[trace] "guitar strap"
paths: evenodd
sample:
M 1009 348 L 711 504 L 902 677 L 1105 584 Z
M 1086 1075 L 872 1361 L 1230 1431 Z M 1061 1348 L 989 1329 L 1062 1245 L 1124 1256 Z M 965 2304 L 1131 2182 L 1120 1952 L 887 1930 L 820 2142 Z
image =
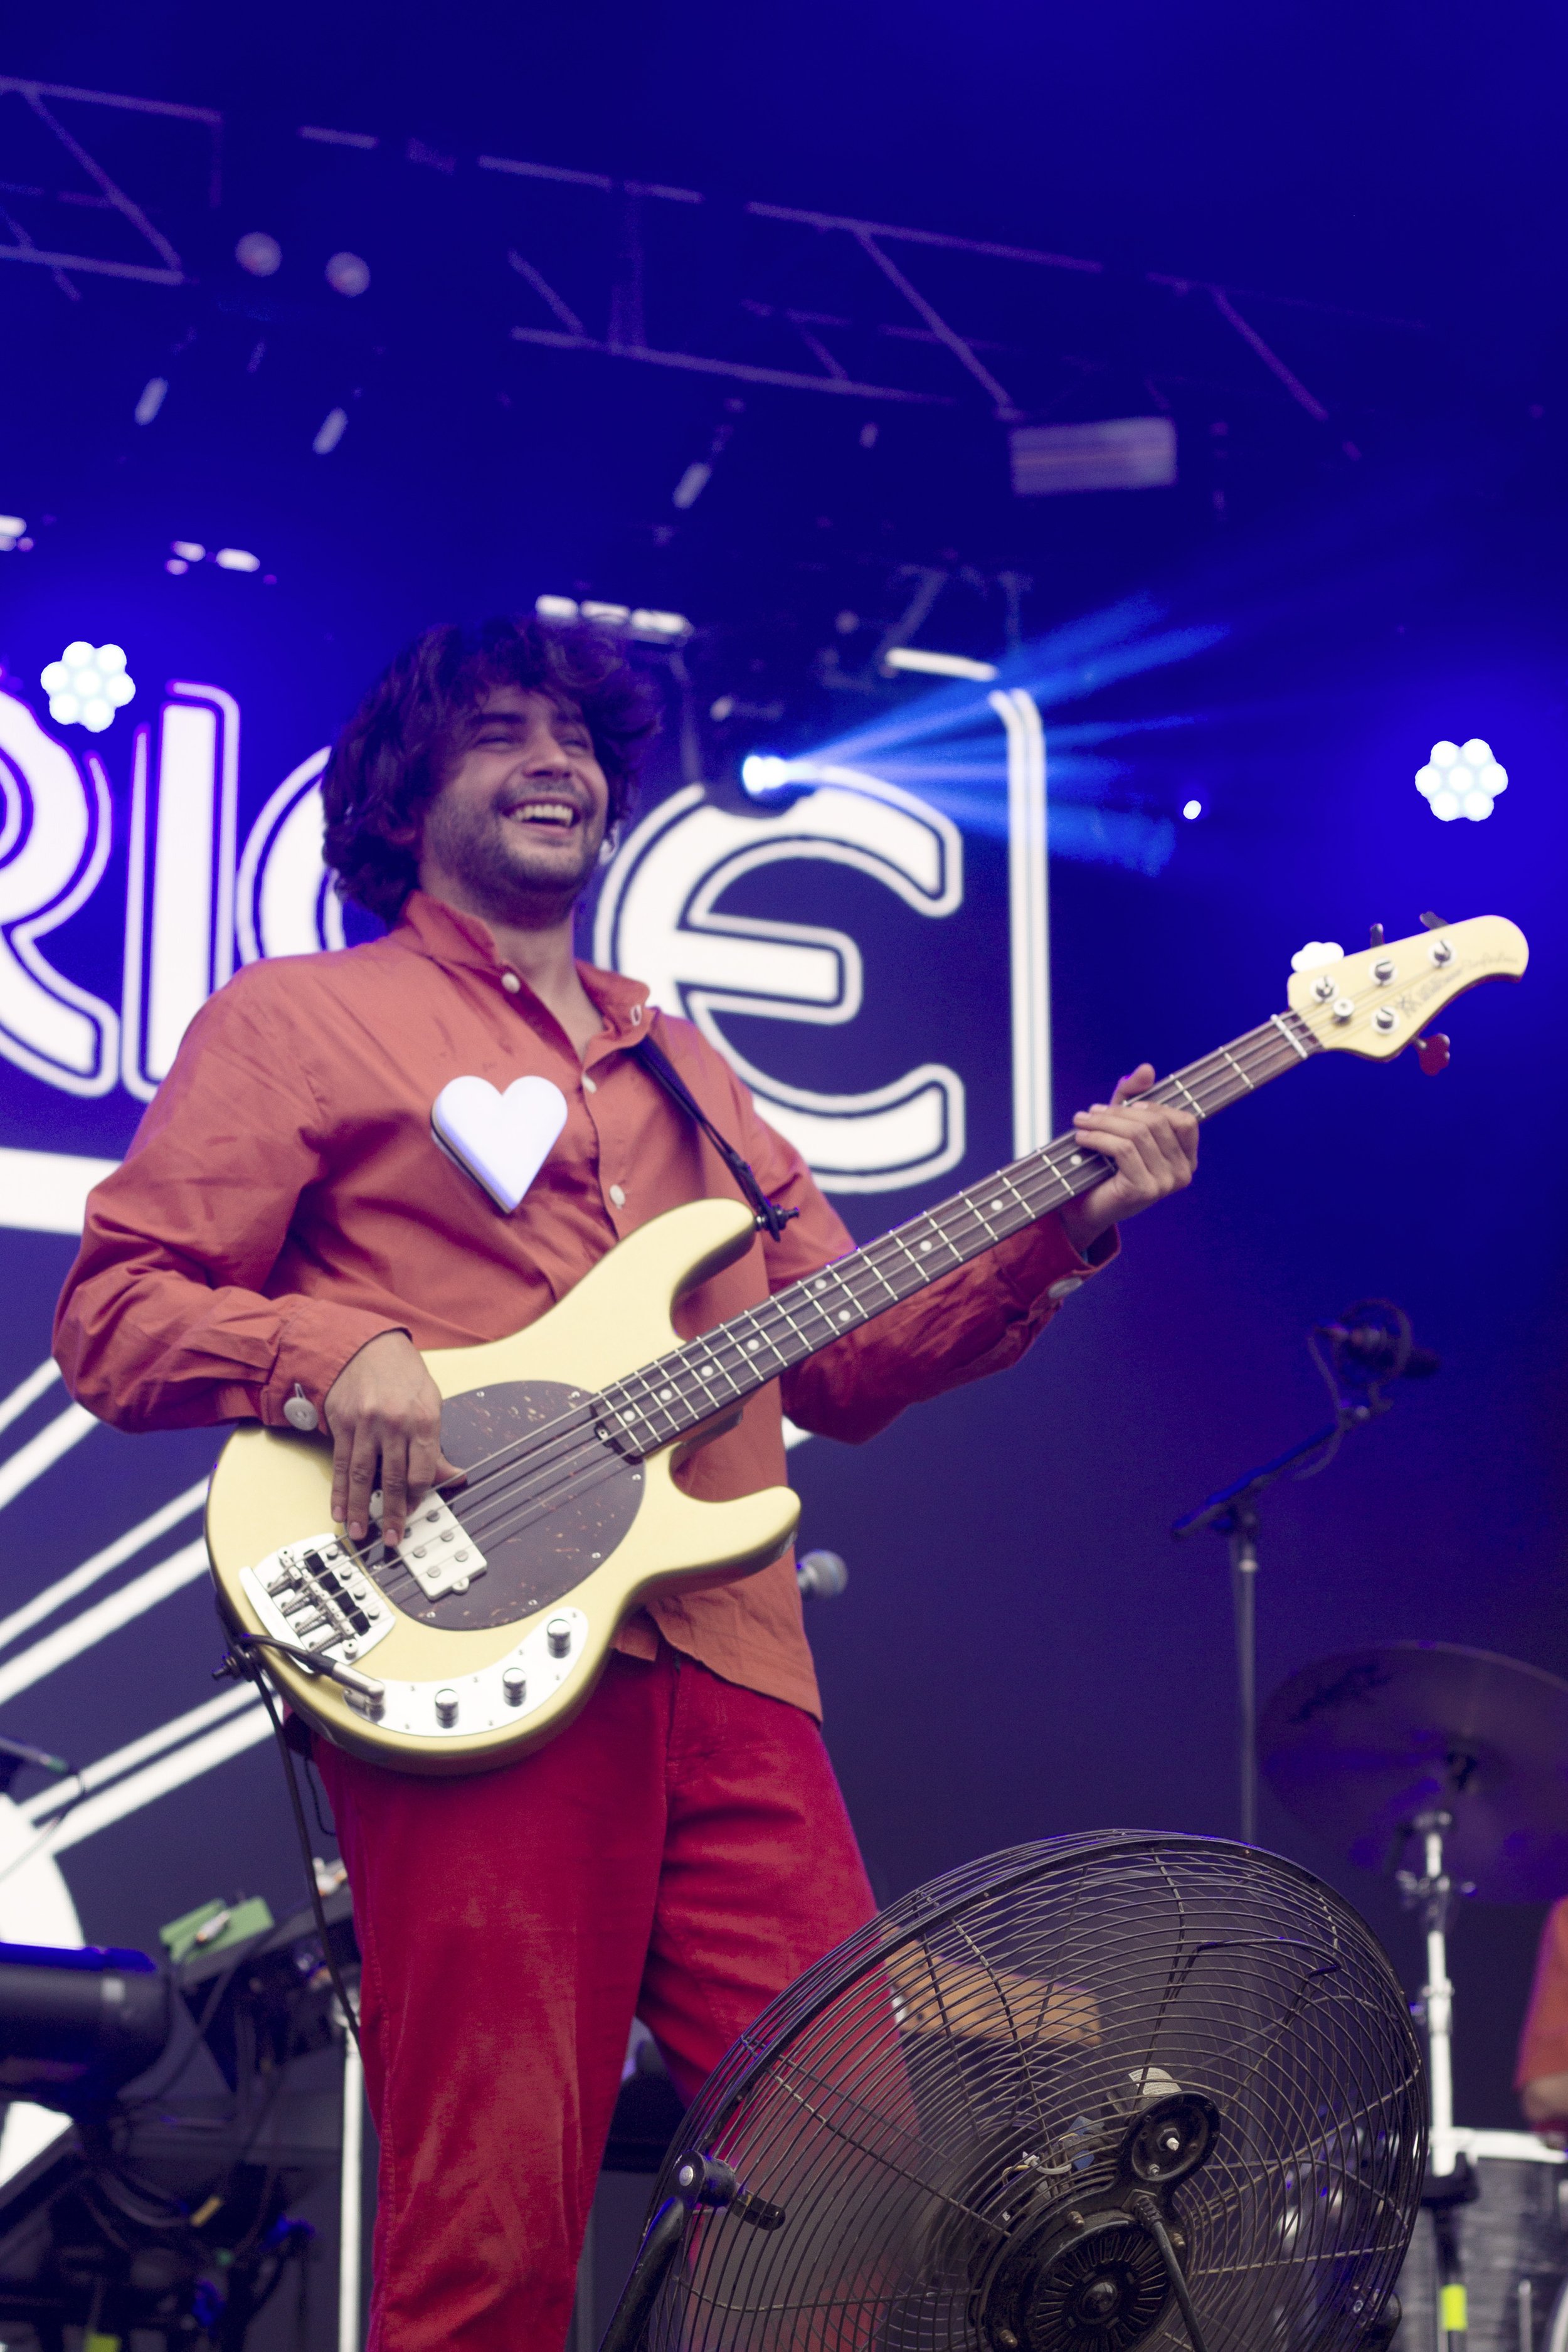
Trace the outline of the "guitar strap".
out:
M 765 1194 L 750 1164 L 711 1123 L 662 1049 L 648 1036 L 629 1049 L 673 1101 L 691 1118 L 723 1160 L 754 1213 L 759 1225 L 776 1240 L 781 1236 L 785 1223 L 801 1213 L 797 1209 L 781 1207 Z

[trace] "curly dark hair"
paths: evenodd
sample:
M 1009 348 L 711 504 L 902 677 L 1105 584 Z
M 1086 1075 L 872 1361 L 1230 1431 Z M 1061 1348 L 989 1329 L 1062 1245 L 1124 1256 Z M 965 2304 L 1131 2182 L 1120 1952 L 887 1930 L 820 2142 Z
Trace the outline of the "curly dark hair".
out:
M 619 823 L 631 808 L 640 761 L 659 723 L 655 694 L 612 639 L 589 626 L 547 627 L 531 615 L 490 618 L 474 628 L 447 624 L 428 629 L 402 650 L 363 700 L 332 750 L 321 783 L 326 822 L 324 847 L 339 892 L 389 925 L 395 921 L 417 880 L 416 850 L 405 836 L 443 782 L 463 719 L 497 687 L 514 686 L 542 694 L 581 714 L 609 785 L 610 823 Z

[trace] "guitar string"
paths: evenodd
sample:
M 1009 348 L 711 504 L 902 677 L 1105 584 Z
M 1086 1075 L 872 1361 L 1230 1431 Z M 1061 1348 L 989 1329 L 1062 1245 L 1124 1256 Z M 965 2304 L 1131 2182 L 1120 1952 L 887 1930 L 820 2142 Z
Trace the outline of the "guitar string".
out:
M 1070 1135 L 1052 1143 L 823 1271 L 686 1344 L 676 1355 L 638 1370 L 524 1437 L 515 1439 L 469 1466 L 462 1494 L 477 1501 L 490 1488 L 489 1502 L 511 1513 L 522 1503 L 526 1519 L 516 1526 L 489 1518 L 462 1523 L 471 1534 L 480 1526 L 492 1542 L 501 1540 L 584 1486 L 585 1461 L 614 1475 L 626 1457 L 607 1455 L 595 1417 L 600 1406 L 615 1399 L 650 1423 L 650 1391 L 656 1379 L 665 1390 L 656 1402 L 671 1429 L 649 1432 L 656 1451 L 828 1344 L 885 1307 L 916 1294 L 914 1286 L 901 1292 L 882 1271 L 892 1252 L 913 1265 L 910 1239 L 923 1223 L 952 1251 L 955 1266 L 919 1271 L 927 1285 L 1100 1181 L 1100 1168 L 1089 1168 L 1075 1183 L 1057 1164 Z M 1323 1048 L 1314 1032 L 1292 1009 L 1160 1082 L 1149 1091 L 1152 1100 L 1185 1101 L 1203 1118 Z M 827 1321 L 827 1309 L 805 1293 L 835 1288 L 852 1307 L 795 1356 L 779 1343 L 778 1324 L 797 1342 L 805 1339 L 795 1315 Z M 1015 1193 L 1029 1213 L 1022 1223 L 994 1233 L 975 1198 L 997 1184 Z M 952 1230 L 967 1219 L 985 1236 L 975 1250 L 960 1251 Z M 885 1301 L 867 1300 L 854 1286 L 868 1273 L 889 1294 Z M 1061 1200 L 1033 1201 L 1026 1194 L 1043 1181 L 1061 1188 Z M 731 1393 L 716 1405 L 704 1370 L 728 1385 Z M 764 1347 L 779 1362 L 760 1380 L 758 1356 Z M 509 1465 L 523 1469 L 524 1477 L 498 1486 Z M 390 1573 L 393 1555 L 384 1554 L 374 1573 Z M 684 1421 L 668 1408 L 674 1402 L 694 1417 Z M 1085 1165 L 1076 1148 L 1068 1156 L 1068 1167 Z M 752 1326 L 749 1341 L 739 1337 L 744 1324 Z M 1213 1102 L 1198 1099 L 1217 1087 Z
M 522 1476 L 510 1479 L 482 1519 L 477 1517 L 470 1528 L 477 1540 L 491 1546 L 518 1536 L 570 1500 L 616 1475 L 623 1465 L 595 1436 L 591 1442 L 570 1444 L 547 1464 L 528 1461 Z M 693 1375 L 705 1394 L 697 1399 L 682 1389 L 679 1401 L 689 1410 L 688 1429 L 712 1416 L 713 1394 L 709 1377 L 728 1386 L 731 1402 L 749 1383 L 752 1390 L 778 1375 L 773 1368 L 763 1370 L 759 1381 L 757 1360 L 728 1358 L 715 1350 L 702 1371 Z M 867 1300 L 850 1290 L 864 1320 L 869 1319 Z M 771 1342 L 784 1370 L 789 1368 L 786 1352 Z M 825 1340 L 842 1335 L 838 1324 L 829 1324 Z M 671 1440 L 656 1433 L 652 1452 Z M 826 1309 L 817 1308 L 819 1318 L 826 1320 Z M 665 1405 L 666 1418 L 675 1418 Z
M 804 1339 L 795 1318 L 827 1322 L 827 1331 L 805 1351 L 812 1354 L 850 1328 L 916 1290 L 897 1291 L 876 1261 L 892 1256 L 903 1273 L 914 1260 L 906 1237 L 930 1225 L 961 1265 L 1100 1180 L 1070 1137 L 1067 1137 L 910 1223 L 687 1345 L 677 1356 L 641 1369 L 560 1420 L 498 1452 L 478 1486 L 489 1507 L 461 1522 L 478 1544 L 504 1540 L 571 1496 L 619 1472 L 626 1457 L 606 1454 L 595 1422 L 595 1406 L 639 1382 L 645 1391 L 658 1383 L 655 1409 L 674 1424 L 668 1433 L 654 1434 L 657 1447 L 683 1433 L 672 1403 L 686 1408 L 686 1430 L 777 1377 L 793 1360 L 778 1339 Z M 1301 1051 L 1273 1023 L 1152 1089 L 1158 1099 L 1190 1097 L 1204 1117 L 1292 1066 Z M 984 1194 L 994 1216 L 994 1186 L 1012 1191 L 1029 1213 L 998 1234 L 974 1198 Z M 965 1223 L 984 1233 L 980 1250 L 961 1252 L 955 1230 Z M 831 1322 L 827 1307 L 805 1294 L 812 1287 L 851 1301 Z M 501 1456 L 515 1455 L 524 1475 L 498 1486 Z M 760 1378 L 756 1349 L 763 1345 L 781 1360 Z M 647 1394 L 626 1400 L 645 1422 L 651 1419 Z M 775 1327 L 772 1337 L 754 1329 L 748 1344 L 740 1329 L 767 1320 Z M 868 1297 L 859 1286 L 868 1276 L 887 1296 Z M 730 1390 L 716 1402 L 704 1372 Z M 942 1265 L 921 1276 L 926 1284 L 953 1268 Z M 1058 1164 L 1065 1149 L 1071 1177 Z M 1057 1197 L 1030 1200 L 1043 1187 Z M 1317 1048 L 1308 1032 L 1306 1051 Z
M 479 1546 L 481 1538 L 491 1546 L 520 1535 L 561 1507 L 619 1474 L 624 1458 L 607 1454 L 595 1428 L 592 1442 L 584 1442 L 592 1423 L 592 1403 L 562 1419 L 574 1426 L 558 1427 L 550 1443 L 550 1459 L 542 1459 L 538 1442 L 546 1433 L 534 1433 L 535 1445 L 528 1450 L 521 1465 L 524 1475 L 508 1480 L 500 1492 L 490 1495 L 491 1511 L 463 1524 Z M 1283 1038 L 1258 1036 L 1244 1049 L 1258 1076 L 1242 1067 L 1231 1048 L 1208 1058 L 1213 1063 L 1231 1063 L 1230 1073 L 1221 1067 L 1201 1076 L 1194 1065 L 1194 1082 L 1179 1081 L 1195 1104 L 1201 1095 L 1216 1094 L 1214 1102 L 1199 1103 L 1200 1116 L 1222 1107 L 1242 1091 L 1230 1084 L 1231 1076 L 1240 1076 L 1244 1088 L 1280 1073 L 1297 1055 L 1293 1045 L 1289 1059 L 1277 1051 Z M 1065 1138 L 1034 1157 L 1035 1165 L 1016 1164 L 1021 1183 L 1007 1182 L 1031 1213 L 1027 1222 L 1034 1222 L 1060 1203 L 1056 1199 L 1028 1200 L 1024 1186 L 1038 1192 L 1042 1181 L 1064 1199 L 1100 1180 L 1097 1170 L 1090 1167 L 1074 1180 L 1057 1164 L 1063 1144 L 1074 1143 L 1068 1165 L 1084 1165 L 1073 1138 Z M 791 1297 L 789 1292 L 690 1344 L 703 1357 L 707 1367 L 729 1384 L 731 1402 L 742 1391 L 735 1371 L 746 1374 L 753 1390 L 777 1375 L 771 1370 L 758 1381 L 755 1360 L 723 1360 L 720 1350 L 735 1344 L 737 1325 L 757 1321 Z M 891 1243 L 900 1244 L 906 1258 L 912 1258 L 902 1237 L 926 1222 L 936 1227 L 959 1263 L 968 1262 L 956 1249 L 952 1229 L 966 1221 L 981 1225 L 986 1236 L 981 1249 L 1005 1235 L 994 1234 L 988 1219 L 977 1209 L 971 1195 L 963 1195 L 868 1248 L 875 1250 Z M 857 1277 L 869 1271 L 889 1293 L 889 1303 L 898 1296 L 867 1252 L 855 1254 L 861 1262 L 843 1261 L 844 1272 L 806 1278 L 821 1287 L 836 1281 L 839 1297 L 847 1295 L 868 1320 L 879 1302 L 868 1302 L 853 1286 Z M 694 1378 L 705 1393 L 700 1400 L 682 1391 L 679 1400 L 693 1416 L 685 1425 L 694 1428 L 704 1415 L 699 1407 L 712 1405 L 712 1392 L 700 1370 L 679 1361 L 670 1369 L 679 1382 L 683 1371 Z M 770 1319 L 787 1323 L 790 1336 L 798 1341 L 805 1337 L 791 1312 Z M 774 1337 L 769 1343 L 771 1352 L 780 1357 L 780 1369 L 788 1369 L 789 1357 Z M 664 1417 L 676 1424 L 671 1432 L 655 1442 L 661 1444 L 680 1433 L 679 1422 L 665 1405 Z M 819 1302 L 805 1300 L 804 1307 L 826 1321 L 827 1311 Z M 646 1390 L 655 1367 L 637 1377 Z M 813 1340 L 807 1352 L 816 1352 L 826 1341 Z M 829 1336 L 839 1336 L 838 1326 L 829 1325 Z M 495 1484 L 494 1472 L 484 1483 L 489 1487 Z M 1264 1048 L 1271 1066 L 1264 1067 Z M 990 1184 L 974 1190 L 989 1193 Z M 927 1278 L 939 1278 L 943 1267 Z
M 971 1193 L 956 1196 L 868 1244 L 848 1258 L 837 1262 L 839 1270 L 850 1267 L 856 1259 L 867 1259 L 889 1244 L 899 1244 L 922 1224 L 938 1224 L 952 1214 L 974 1213 L 970 1204 L 974 1194 L 990 1191 L 994 1184 L 1010 1182 L 1016 1171 L 1032 1170 L 1026 1181 L 1035 1182 L 1041 1172 L 1060 1175 L 1051 1163 L 1065 1148 L 1076 1154 L 1076 1138 L 1065 1136 L 973 1188 Z M 465 1496 L 473 1496 L 509 1459 L 526 1452 L 536 1459 L 536 1448 L 557 1434 L 566 1439 L 589 1423 L 595 1409 L 608 1391 L 595 1393 L 541 1428 L 512 1440 L 468 1466 Z M 1274 1024 L 1270 1023 L 1206 1058 L 1207 1064 L 1229 1064 L 1235 1071 L 1238 1052 L 1256 1063 L 1265 1051 L 1278 1055 L 1281 1038 Z M 793 1297 L 801 1285 L 795 1285 L 707 1334 L 699 1335 L 685 1345 L 688 1349 L 700 1350 L 745 1319 L 764 1313 Z M 1187 1083 L 1188 1073 L 1177 1073 L 1151 1090 L 1154 1098 L 1176 1100 Z M 1205 1063 L 1191 1065 L 1192 1076 L 1199 1087 L 1208 1087 L 1213 1078 L 1198 1076 Z M 659 1358 L 654 1366 L 640 1369 L 650 1375 L 670 1360 Z M 641 1375 L 635 1371 L 610 1388 L 623 1387 Z M 1290 1067 L 1290 1055 L 1280 1058 L 1279 1068 Z M 1219 1068 L 1212 1075 L 1226 1081 L 1228 1073 Z M 803 1278 L 807 1283 L 822 1280 L 822 1274 Z M 1207 1111 L 1225 1106 L 1223 1101 L 1206 1107 Z M 1269 1071 L 1262 1074 L 1262 1083 L 1277 1072 Z M 1040 1209 L 1036 1215 L 1048 1213 L 1048 1209 Z M 1234 1093 L 1224 1099 L 1236 1099 Z M 1031 1162 L 1043 1163 L 1031 1169 Z M 834 1268 L 824 1270 L 832 1276 Z
M 594 1419 L 594 1408 L 638 1382 L 646 1392 L 658 1381 L 660 1391 L 654 1407 L 673 1425 L 667 1433 L 649 1432 L 660 1445 L 773 1379 L 792 1361 L 786 1349 L 779 1346 L 779 1324 L 788 1326 L 787 1337 L 804 1339 L 795 1317 L 828 1323 L 826 1334 L 813 1340 L 807 1352 L 816 1352 L 847 1327 L 842 1307 L 834 1322 L 821 1301 L 801 1295 L 811 1289 L 833 1291 L 840 1300 L 847 1296 L 860 1321 L 868 1320 L 879 1307 L 914 1294 L 914 1286 L 901 1294 L 889 1284 L 877 1261 L 896 1252 L 906 1266 L 915 1262 L 905 1237 L 930 1224 L 960 1265 L 980 1252 L 960 1253 L 954 1229 L 966 1223 L 984 1233 L 981 1250 L 1006 1235 L 994 1231 L 989 1218 L 976 1206 L 973 1193 L 960 1196 L 841 1262 L 688 1344 L 677 1356 L 642 1369 L 561 1420 L 497 1453 L 520 1454 L 529 1476 L 495 1489 L 500 1465 L 488 1470 L 479 1486 L 492 1507 L 499 1504 L 507 1517 L 557 1467 L 575 1483 L 575 1461 L 589 1450 L 580 1442 L 594 1426 L 593 1457 L 605 1459 Z M 1004 1183 L 1022 1201 L 1029 1214 L 1009 1229 L 1016 1231 L 1047 1214 L 1077 1190 L 1089 1190 L 1100 1178 L 1098 1170 L 1086 1167 L 1074 1138 L 1068 1137 L 1019 1164 L 1010 1170 L 973 1190 L 989 1195 L 994 1185 Z M 1214 1093 L 1218 1081 L 1218 1099 L 1202 1106 L 1205 1116 L 1238 1094 L 1232 1078 L 1241 1075 L 1244 1087 L 1277 1074 L 1297 1057 L 1293 1046 L 1286 1058 L 1279 1053 L 1282 1041 L 1277 1033 L 1245 1043 L 1246 1056 L 1258 1074 L 1240 1069 L 1235 1049 L 1223 1049 L 1209 1061 L 1233 1065 L 1199 1076 L 1200 1066 L 1194 1066 L 1194 1081 L 1180 1080 L 1181 1087 L 1194 1096 Z M 477 1514 L 463 1523 L 476 1539 L 500 1540 L 500 1523 L 489 1514 Z M 758 1378 L 757 1349 L 764 1344 L 780 1363 Z M 766 1322 L 775 1326 L 772 1335 L 754 1330 L 749 1344 L 741 1340 L 741 1327 Z M 857 1286 L 868 1274 L 887 1297 L 868 1298 Z M 645 1421 L 651 1420 L 647 1394 L 626 1400 Z M 1068 1145 L 1069 1167 L 1076 1161 L 1084 1171 L 1069 1177 L 1056 1163 Z M 716 1401 L 703 1372 L 711 1372 L 730 1391 Z M 1043 1183 L 1061 1198 L 1029 1200 L 1026 1190 L 1038 1191 Z M 668 1409 L 675 1402 L 688 1410 L 705 1408 L 685 1422 Z M 944 1265 L 921 1276 L 926 1283 L 952 1268 Z M 621 1457 L 604 1461 L 607 1475 L 618 1467 Z M 1261 1066 L 1266 1053 L 1277 1068 L 1266 1070 Z M 564 1446 L 571 1449 L 565 1459 L 551 1460 Z M 690 1391 L 692 1381 L 706 1393 L 699 1397 Z M 994 1215 L 995 1201 L 987 1202 Z

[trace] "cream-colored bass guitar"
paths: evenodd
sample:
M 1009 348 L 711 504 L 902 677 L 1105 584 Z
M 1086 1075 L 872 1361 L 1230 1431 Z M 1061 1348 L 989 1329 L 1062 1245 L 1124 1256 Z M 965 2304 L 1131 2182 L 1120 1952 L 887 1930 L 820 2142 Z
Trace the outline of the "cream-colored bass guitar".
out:
M 676 1297 L 754 1244 L 755 1219 L 738 1200 L 705 1199 L 666 1213 L 617 1245 L 554 1310 L 512 1339 L 427 1357 L 445 1403 L 442 1443 L 467 1481 L 421 1502 L 395 1550 L 374 1539 L 355 1549 L 329 1519 L 331 1454 L 323 1440 L 247 1426 L 228 1440 L 213 1478 L 205 1528 L 221 1610 L 233 1632 L 248 1637 L 295 1708 L 331 1739 L 357 1755 L 416 1773 L 457 1774 L 499 1766 L 561 1729 L 589 1696 L 620 1622 L 650 1593 L 742 1577 L 778 1557 L 794 1532 L 799 1506 L 784 1486 L 719 1504 L 690 1499 L 671 1476 L 683 1449 L 711 1435 L 749 1395 L 795 1364 L 1099 1182 L 1109 1166 L 1067 1136 L 722 1325 L 682 1345 L 669 1320 Z M 1293 975 L 1289 1010 L 1156 1086 L 1155 1096 L 1205 1117 L 1326 1049 L 1391 1060 L 1455 997 L 1484 979 L 1524 972 L 1527 942 L 1507 919 L 1484 918 L 1444 926 Z M 1446 1051 L 1440 1040 L 1423 1045 L 1424 1061 Z

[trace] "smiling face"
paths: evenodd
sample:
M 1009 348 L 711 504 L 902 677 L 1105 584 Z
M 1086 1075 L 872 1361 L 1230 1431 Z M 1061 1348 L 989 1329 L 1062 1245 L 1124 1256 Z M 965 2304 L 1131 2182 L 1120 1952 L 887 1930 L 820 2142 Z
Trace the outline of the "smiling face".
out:
M 465 723 L 445 781 L 425 812 L 419 850 L 419 884 L 429 895 L 496 921 L 536 929 L 563 922 L 595 870 L 608 819 L 609 789 L 587 726 L 575 709 L 521 687 L 493 688 Z

